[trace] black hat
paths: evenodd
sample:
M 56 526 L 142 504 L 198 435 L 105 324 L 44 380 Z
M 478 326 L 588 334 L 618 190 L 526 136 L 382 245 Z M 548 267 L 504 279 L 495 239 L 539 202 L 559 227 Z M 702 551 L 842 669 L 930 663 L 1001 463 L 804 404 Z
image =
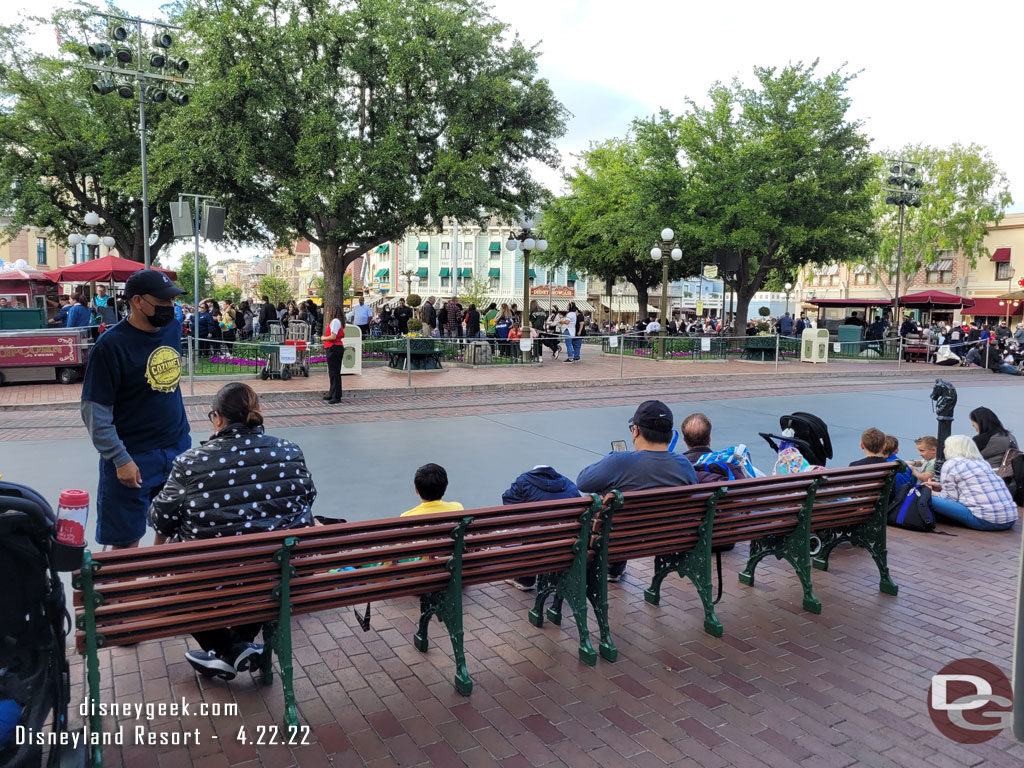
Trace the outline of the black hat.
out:
M 127 280 L 124 292 L 125 300 L 137 295 L 150 295 L 159 300 L 172 299 L 186 291 L 173 283 L 165 273 L 154 269 L 146 269 L 133 273 Z
M 631 426 L 637 426 L 657 432 L 671 432 L 673 427 L 673 415 L 670 409 L 663 402 L 656 400 L 649 400 L 640 404 L 630 422 Z

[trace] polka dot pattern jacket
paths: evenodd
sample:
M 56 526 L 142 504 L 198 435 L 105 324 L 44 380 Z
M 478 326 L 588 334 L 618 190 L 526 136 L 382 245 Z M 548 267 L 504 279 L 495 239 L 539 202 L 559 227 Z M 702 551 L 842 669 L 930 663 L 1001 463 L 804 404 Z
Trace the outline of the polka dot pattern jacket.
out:
M 301 450 L 291 442 L 264 434 L 263 428 L 231 424 L 197 447 L 175 458 L 167 483 L 153 501 L 149 511 L 149 523 L 160 533 L 177 540 L 203 539 L 271 531 L 312 525 L 312 507 L 316 491 Z

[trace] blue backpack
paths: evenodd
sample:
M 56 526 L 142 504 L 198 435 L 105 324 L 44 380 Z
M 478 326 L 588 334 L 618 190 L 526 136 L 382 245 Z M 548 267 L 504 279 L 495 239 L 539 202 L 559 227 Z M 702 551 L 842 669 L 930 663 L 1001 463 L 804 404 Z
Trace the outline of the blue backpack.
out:
M 896 488 L 888 510 L 888 524 L 893 526 L 921 532 L 932 532 L 935 528 L 935 520 L 930 506 L 932 491 L 927 485 L 907 483 Z

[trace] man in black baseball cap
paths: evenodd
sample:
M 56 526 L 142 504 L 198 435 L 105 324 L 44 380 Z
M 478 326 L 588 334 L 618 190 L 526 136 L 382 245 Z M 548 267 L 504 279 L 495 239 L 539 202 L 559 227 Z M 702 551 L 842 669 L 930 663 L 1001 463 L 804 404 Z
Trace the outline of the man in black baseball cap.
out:
M 181 371 L 181 324 L 176 320 L 173 298 L 185 292 L 159 270 L 145 269 L 130 275 L 123 292 L 129 307 L 129 316 L 100 335 L 89 356 L 82 391 L 81 414 L 100 457 L 100 475 L 97 502 L 97 542 L 117 548 L 135 547 L 146 532 L 146 516 L 151 500 L 164 485 L 174 458 L 192 446 L 179 386 Z
M 582 493 L 607 494 L 613 490 L 628 491 L 696 484 L 697 478 L 693 465 L 686 457 L 669 451 L 673 428 L 673 413 L 662 401 L 651 400 L 641 403 L 628 423 L 635 451 L 629 452 L 613 452 L 579 472 L 576 484 Z M 623 561 L 609 564 L 609 581 L 619 581 L 628 563 Z

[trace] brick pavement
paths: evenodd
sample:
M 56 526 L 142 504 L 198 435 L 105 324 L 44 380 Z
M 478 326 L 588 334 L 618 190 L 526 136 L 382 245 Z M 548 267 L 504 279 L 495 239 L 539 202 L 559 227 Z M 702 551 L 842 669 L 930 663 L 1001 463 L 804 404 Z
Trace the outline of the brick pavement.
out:
M 661 607 L 646 605 L 641 594 L 650 573 L 650 562 L 631 562 L 626 583 L 610 586 L 612 623 L 620 660 L 587 668 L 577 660 L 570 614 L 562 627 L 534 628 L 525 618 L 532 598 L 505 584 L 466 589 L 466 652 L 476 687 L 468 699 L 453 691 L 450 647 L 441 626 L 433 624 L 434 643 L 424 655 L 411 646 L 418 606 L 411 600 L 374 605 L 372 631 L 361 633 L 350 610 L 327 611 L 295 620 L 296 687 L 302 721 L 313 728 L 309 746 L 242 746 L 234 740 L 239 727 L 277 724 L 283 715 L 279 684 L 266 689 L 246 677 L 227 683 L 198 679 L 181 657 L 187 643 L 181 638 L 100 652 L 105 700 L 155 703 L 171 701 L 238 703 L 240 717 L 164 719 L 147 723 L 153 731 L 200 730 L 199 747 L 108 747 L 108 766 L 284 768 L 288 766 L 651 766 L 804 766 L 1014 766 L 1024 762 L 1024 747 L 1006 732 L 986 744 L 962 747 L 938 735 L 925 708 L 929 677 L 951 659 L 977 655 L 1009 672 L 1019 531 L 993 534 L 956 529 L 951 537 L 890 530 L 890 565 L 901 592 L 896 599 L 877 592 L 877 571 L 866 553 L 842 545 L 833 556 L 829 573 L 814 572 L 815 590 L 825 609 L 818 617 L 801 610 L 799 585 L 789 565 L 765 560 L 751 589 L 736 582 L 747 547 L 725 554 L 725 595 L 717 610 L 726 632 L 719 640 L 702 633 L 700 604 L 691 585 L 674 576 L 666 580 Z M 82 663 L 72 659 L 73 703 L 84 697 Z

